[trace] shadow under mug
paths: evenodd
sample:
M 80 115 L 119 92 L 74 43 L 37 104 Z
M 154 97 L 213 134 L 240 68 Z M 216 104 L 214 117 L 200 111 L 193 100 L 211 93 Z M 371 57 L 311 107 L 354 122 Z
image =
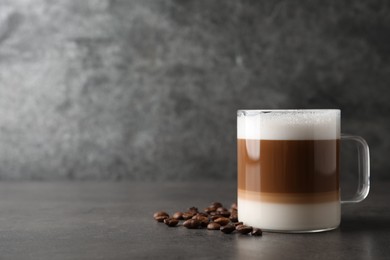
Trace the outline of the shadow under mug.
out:
M 340 204 L 360 202 L 368 196 L 370 186 L 369 181 L 370 168 L 369 149 L 365 140 L 358 136 L 340 134 L 340 110 L 334 109 L 304 110 L 239 110 L 237 114 L 238 189 L 238 214 L 240 221 L 252 226 L 261 228 L 267 231 L 301 233 L 327 231 L 339 227 L 341 215 Z M 359 168 L 358 189 L 352 200 L 344 201 L 340 199 L 339 175 L 340 169 L 339 162 L 340 142 L 345 140 L 354 141 L 358 145 Z

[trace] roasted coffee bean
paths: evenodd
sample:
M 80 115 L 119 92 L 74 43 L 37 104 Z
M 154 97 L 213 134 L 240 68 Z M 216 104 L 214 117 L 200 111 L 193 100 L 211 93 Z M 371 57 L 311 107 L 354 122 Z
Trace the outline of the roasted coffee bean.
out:
M 219 214 L 225 217 L 229 217 L 230 216 L 230 212 L 225 208 L 224 207 L 220 207 L 216 210 L 217 214 Z
M 231 218 L 229 219 L 233 222 L 238 222 L 238 217 L 237 213 L 232 213 L 229 218 Z
M 218 214 L 220 214 L 226 218 L 230 217 L 230 212 L 229 211 L 225 211 L 220 213 Z
M 207 227 L 208 223 L 209 225 L 209 220 L 208 219 L 206 220 L 201 221 L 201 227 Z
M 164 219 L 164 223 L 169 226 L 172 227 L 176 226 L 179 222 L 180 221 L 174 218 L 166 218 L 168 219 Z
M 218 214 L 222 215 L 224 217 L 230 217 L 231 213 L 228 211 L 221 211 L 223 212 L 218 212 Z
M 158 211 L 154 213 L 153 217 L 155 218 L 161 216 L 169 216 L 168 213 L 167 213 L 163 211 Z
M 207 227 L 207 226 L 209 223 L 209 218 L 201 215 L 196 215 L 191 218 L 198 221 L 199 221 L 202 227 Z
M 182 218 L 185 220 L 191 219 L 195 214 L 195 213 L 190 212 L 186 212 L 182 214 Z
M 236 226 L 232 225 L 228 224 L 230 225 L 222 226 L 220 229 L 223 233 L 228 234 L 232 233 L 235 229 L 235 227 Z
M 184 219 L 183 218 L 183 213 L 181 212 L 177 212 L 175 213 L 174 213 L 172 217 L 175 219 L 180 220 Z
M 220 207 L 223 207 L 222 203 L 218 202 L 214 202 L 212 203 L 211 203 L 209 207 L 215 208 L 216 209 Z
M 262 230 L 259 228 L 253 228 L 253 230 L 250 234 L 253 236 L 262 236 Z
M 229 212 L 232 214 L 237 214 L 238 210 L 237 212 L 237 209 L 231 209 L 233 208 L 229 209 Z
M 217 215 L 213 215 L 209 218 L 213 221 L 224 216 L 220 215 L 216 214 Z
M 251 232 L 252 232 L 253 228 L 251 226 L 243 225 L 238 225 L 237 227 L 236 225 L 236 230 L 241 234 L 247 234 Z
M 237 210 L 237 203 L 233 203 L 231 206 L 232 211 L 233 210 Z
M 231 212 L 231 216 L 236 215 L 234 216 L 238 216 L 238 212 L 234 210 Z
M 223 207 L 219 207 L 219 209 L 218 207 L 216 211 L 218 212 L 222 212 L 229 211 L 227 209 Z
M 237 227 L 239 225 L 243 225 L 243 222 L 238 222 L 233 224 Z
M 214 216 L 219 215 L 216 211 L 213 211 L 209 213 L 210 216 Z
M 230 219 L 223 217 L 221 217 L 216 219 L 213 221 L 219 224 L 222 226 L 224 226 L 230 223 Z
M 203 212 L 200 212 L 195 215 L 200 215 L 206 217 L 210 216 L 208 214 Z
M 228 218 L 233 222 L 238 222 L 238 217 L 233 215 L 232 215 Z
M 213 222 L 212 222 L 208 224 L 207 227 L 208 230 L 220 230 L 221 225 L 217 223 Z
M 167 216 L 159 216 L 154 219 L 159 222 L 162 222 L 166 219 L 170 217 Z
M 155 212 L 153 216 L 155 220 L 159 222 L 163 222 L 165 220 L 163 219 L 169 218 L 169 216 L 166 212 L 162 211 L 157 211 L 159 212 Z
M 189 219 L 185 221 L 184 220 L 183 226 L 189 229 L 195 229 L 199 228 L 201 224 L 198 220 L 193 219 Z
M 208 207 L 204 209 L 204 213 L 205 212 L 209 214 L 216 211 L 216 208 Z
M 190 212 L 194 214 L 197 214 L 199 212 L 197 207 L 193 207 L 195 206 L 191 207 L 188 209 L 188 212 Z

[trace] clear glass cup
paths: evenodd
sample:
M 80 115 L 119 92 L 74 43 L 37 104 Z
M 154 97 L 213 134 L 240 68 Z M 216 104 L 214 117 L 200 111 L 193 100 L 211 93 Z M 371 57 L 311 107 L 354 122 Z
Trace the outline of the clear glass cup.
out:
M 354 203 L 362 201 L 368 195 L 370 186 L 369 181 L 370 169 L 369 148 L 366 142 L 362 137 L 340 133 L 340 110 L 335 109 L 303 110 L 239 110 L 237 114 L 238 189 L 238 212 L 239 220 L 247 224 L 267 231 L 300 233 L 325 231 L 337 228 L 340 224 L 341 212 L 340 207 L 341 203 Z M 341 201 L 339 182 L 340 168 L 339 164 L 340 142 L 345 140 L 356 142 L 358 149 L 359 164 L 357 192 L 351 200 Z

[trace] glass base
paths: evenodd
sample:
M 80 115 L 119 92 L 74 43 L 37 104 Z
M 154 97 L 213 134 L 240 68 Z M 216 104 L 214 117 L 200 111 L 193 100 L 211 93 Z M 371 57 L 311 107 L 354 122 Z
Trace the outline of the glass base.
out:
M 321 229 L 305 230 L 279 230 L 267 229 L 263 229 L 261 230 L 265 232 L 280 233 L 285 233 L 296 234 L 313 233 L 317 233 L 329 231 L 337 229 L 340 226 L 335 226 L 337 227 L 333 227 Z

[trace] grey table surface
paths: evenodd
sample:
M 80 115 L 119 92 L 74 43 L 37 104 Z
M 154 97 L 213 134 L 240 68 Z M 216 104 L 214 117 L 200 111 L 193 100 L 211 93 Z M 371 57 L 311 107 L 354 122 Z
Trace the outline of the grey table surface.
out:
M 24 182 L 20 183 L 0 182 L 0 259 L 168 259 L 390 259 L 390 207 L 388 202 L 390 183 L 374 183 L 369 197 L 361 204 L 343 205 L 342 225 L 336 230 L 328 232 L 312 234 L 290 234 L 266 233 L 261 237 L 253 237 L 236 234 L 226 235 L 219 231 L 197 230 L 189 230 L 183 227 L 170 228 L 163 224 L 155 222 L 151 215 L 158 210 L 165 210 L 171 213 L 177 210 L 184 210 L 191 206 L 206 207 L 211 201 L 220 201 L 229 206 L 236 198 L 234 182 L 141 183 L 87 182 Z

